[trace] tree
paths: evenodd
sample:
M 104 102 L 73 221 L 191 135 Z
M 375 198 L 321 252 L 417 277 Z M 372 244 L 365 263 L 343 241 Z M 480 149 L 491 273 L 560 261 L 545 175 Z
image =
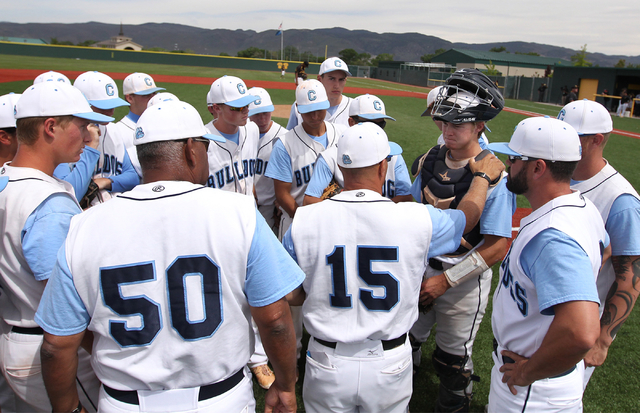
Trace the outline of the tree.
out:
M 73 42 L 69 41 L 58 41 L 58 39 L 54 37 L 50 39 L 50 44 L 53 45 L 74 45 Z
M 343 60 L 349 65 L 367 66 L 371 64 L 369 60 L 370 60 L 371 56 L 369 53 L 359 53 L 353 49 L 349 48 L 350 49 L 344 49 L 339 52 L 339 57 Z
M 76 45 L 78 46 L 82 46 L 87 47 L 92 45 L 98 42 L 94 40 L 86 40 L 82 42 L 80 42 Z
M 540 56 L 540 54 L 536 52 L 517 52 L 516 50 L 515 54 L 518 55 L 525 55 L 536 56 Z
M 620 59 L 614 66 L 614 67 L 619 68 L 624 68 L 626 65 L 626 60 L 624 59 Z
M 220 52 L 219 55 L 220 56 L 231 56 L 227 53 L 225 52 Z
M 379 64 L 379 62 L 386 61 L 393 61 L 393 54 L 383 53 L 381 53 L 371 60 L 371 65 L 377 67 Z
M 507 52 L 506 47 L 502 46 L 498 47 L 494 47 L 489 50 L 491 52 L 501 53 L 502 52 Z
M 237 52 L 237 57 L 252 58 L 263 58 L 265 53 L 264 49 L 260 49 L 256 47 L 249 47 L 249 48 Z
M 495 67 L 495 63 L 494 65 L 490 59 L 489 65 L 485 64 L 486 71 L 485 72 L 487 76 L 497 76 L 501 75 L 501 71 L 500 73 Z
M 421 61 L 425 63 L 431 63 L 432 59 L 437 56 L 447 51 L 445 50 L 447 49 L 439 48 L 432 54 L 426 54 L 420 57 Z
M 584 67 L 591 67 L 592 63 L 588 61 L 587 62 L 586 56 L 587 58 L 587 46 L 586 44 L 581 47 L 581 48 L 579 52 L 578 52 L 570 58 L 572 62 L 574 62 L 573 66 Z

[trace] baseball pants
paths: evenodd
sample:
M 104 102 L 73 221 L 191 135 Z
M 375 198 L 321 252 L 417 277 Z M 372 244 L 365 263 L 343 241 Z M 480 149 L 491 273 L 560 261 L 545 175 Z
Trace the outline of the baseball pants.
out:
M 398 347 L 384 351 L 380 340 L 354 344 L 336 343 L 335 349 L 324 345 L 311 338 L 309 344 L 306 359 L 306 369 L 303 390 L 303 401 L 307 412 L 326 412 L 349 413 L 385 412 L 394 413 L 407 412 L 412 392 L 412 372 L 411 347 L 408 341 Z
M 250 372 L 245 366 L 242 379 L 235 387 L 222 394 L 205 400 L 197 401 L 200 387 L 160 391 L 138 391 L 138 404 L 127 403 L 116 399 L 108 394 L 102 386 L 100 390 L 99 404 L 98 409 L 102 413 L 159 412 L 188 413 L 214 413 L 218 412 L 241 413 L 255 413 L 255 400 L 253 394 L 253 386 Z
M 494 363 L 491 374 L 491 378 L 488 411 L 490 413 L 551 412 L 574 413 L 582 412 L 582 404 L 584 365 L 581 361 L 572 372 L 561 377 L 539 380 L 526 387 L 516 386 L 517 396 L 511 393 L 506 383 L 502 383 L 503 373 L 499 372 L 502 362 L 495 352 L 492 352 Z
M 279 216 L 276 222 L 276 215 L 277 207 L 274 205 L 258 205 L 258 209 L 261 214 L 264 218 L 268 225 L 272 230 L 277 237 L 278 233 L 277 231 L 280 220 Z

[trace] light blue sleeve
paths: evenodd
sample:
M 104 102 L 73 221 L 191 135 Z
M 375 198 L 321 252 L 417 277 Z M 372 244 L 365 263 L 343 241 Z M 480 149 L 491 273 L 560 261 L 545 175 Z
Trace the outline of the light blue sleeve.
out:
M 286 232 L 283 238 L 282 242 L 283 246 L 285 249 L 293 259 L 297 262 L 297 256 L 295 252 L 295 249 L 293 241 L 291 234 L 291 225 Z
M 504 177 L 497 186 L 493 190 L 487 198 L 483 212 L 480 219 L 480 230 L 481 234 L 492 235 L 509 238 L 512 236 L 512 216 L 515 211 L 514 207 L 516 200 L 515 195 L 506 188 L 506 180 Z
M 41 281 L 48 279 L 55 264 L 58 251 L 63 244 L 68 233 L 71 218 L 82 211 L 69 194 L 57 193 L 52 195 L 40 204 L 27 219 L 22 231 L 22 247 L 25 258 L 34 275 L 36 280 Z
M 586 253 L 575 240 L 559 230 L 552 228 L 547 228 L 533 237 L 523 249 L 520 255 L 520 262 L 523 270 L 535 285 L 538 299 L 540 313 L 544 315 L 552 315 L 554 305 L 572 301 L 590 301 L 599 303 L 598 294 L 590 260 Z
M 416 202 L 422 202 L 421 199 L 421 175 L 418 175 L 412 185 L 411 184 L 410 192 Z
M 291 163 L 291 158 L 284 146 L 281 140 L 277 140 L 274 145 L 270 157 L 265 174 L 268 178 L 276 179 L 283 182 L 292 182 L 292 177 L 293 173 Z
M 610 210 L 605 227 L 610 237 L 613 256 L 635 256 L 640 255 L 640 201 L 632 195 L 628 194 L 623 194 L 614 201 Z
M 87 190 L 91 179 L 94 173 L 98 161 L 100 157 L 100 152 L 95 149 L 88 146 L 85 147 L 79 161 L 73 166 L 67 163 L 60 164 L 54 171 L 53 175 L 57 178 L 67 181 L 73 186 L 76 198 L 79 201 L 83 197 Z
M 302 284 L 305 276 L 294 260 L 289 256 L 260 213 L 256 209 L 256 227 L 249 253 L 247 268 L 247 276 L 245 284 L 245 291 L 249 304 L 254 307 L 262 307 L 274 303 Z
M 66 261 L 66 250 L 63 244 L 58 253 L 56 263 L 41 299 L 35 317 L 35 321 L 48 333 L 60 336 L 66 336 L 80 333 L 86 329 L 91 318 L 75 287 L 71 272 Z
M 296 126 L 298 125 L 298 120 L 296 115 L 295 106 L 295 102 L 294 102 L 291 107 L 290 115 L 286 128 L 287 130 L 291 130 Z
M 432 238 L 428 253 L 428 258 L 431 258 L 449 253 L 458 249 L 460 244 L 464 229 L 466 225 L 466 218 L 464 212 L 453 209 L 442 210 L 435 208 L 430 205 L 426 205 L 432 220 Z
M 333 172 L 329 167 L 322 155 L 320 155 L 317 161 L 310 181 L 306 189 L 305 194 L 306 195 L 318 198 L 322 196 L 324 190 L 331 182 L 334 176 Z
M 407 195 L 412 194 L 411 189 L 411 183 L 408 170 L 404 159 L 401 155 L 397 155 L 397 158 L 394 171 L 395 171 L 395 182 L 396 196 Z
M 115 175 L 109 177 L 112 181 L 112 192 L 124 192 L 128 191 L 132 189 L 140 183 L 140 178 L 133 165 L 127 151 L 125 151 L 124 156 L 121 174 Z

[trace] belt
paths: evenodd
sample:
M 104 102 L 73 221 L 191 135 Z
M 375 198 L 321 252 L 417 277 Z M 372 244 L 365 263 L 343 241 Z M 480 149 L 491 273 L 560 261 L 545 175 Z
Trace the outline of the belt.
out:
M 44 332 L 42 328 L 40 327 L 27 328 L 25 327 L 12 326 L 11 331 L 16 333 L 30 335 L 43 335 Z
M 225 393 L 237 385 L 244 377 L 243 368 L 236 373 L 228 378 L 219 382 L 203 386 L 201 386 L 199 390 L 198 401 L 206 400 L 221 395 Z M 107 394 L 113 398 L 121 402 L 135 405 L 139 405 L 138 395 L 137 391 L 126 391 L 113 389 L 103 384 L 104 389 Z
M 441 271 L 443 270 L 443 262 L 434 258 L 430 258 L 428 261 L 430 267 L 434 269 L 434 270 Z
M 496 355 L 501 357 L 503 364 L 511 364 L 515 363 L 515 360 L 507 356 L 502 355 L 498 355 L 497 351 L 498 345 L 497 341 L 494 337 L 493 342 L 493 348 L 494 352 Z M 566 371 L 558 375 L 551 377 L 553 380 L 553 378 L 557 378 L 565 376 L 573 372 L 576 368 L 576 366 L 573 366 L 573 367 Z
M 396 348 L 405 343 L 406 339 L 407 333 L 406 333 L 396 338 L 391 340 L 382 340 L 383 350 L 387 351 Z M 314 337 L 314 340 L 320 344 L 335 349 L 337 344 L 336 342 L 332 342 L 319 339 Z

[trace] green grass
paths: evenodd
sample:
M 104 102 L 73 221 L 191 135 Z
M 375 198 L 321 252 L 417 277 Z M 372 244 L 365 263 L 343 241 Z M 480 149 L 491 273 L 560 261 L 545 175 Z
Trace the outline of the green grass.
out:
M 640 363 L 638 340 L 640 336 L 640 316 L 636 309 L 620 331 L 612 347 L 605 365 L 596 369 L 584 397 L 585 412 L 640 412 L 640 400 L 638 396 Z M 259 80 L 281 81 L 279 73 L 165 65 L 46 58 L 0 55 L 0 68 L 14 68 L 48 70 L 93 70 L 128 73 L 138 71 L 155 74 L 213 77 L 230 74 L 246 79 Z M 396 142 L 404 148 L 404 157 L 409 167 L 415 158 L 433 146 L 440 133 L 430 119 L 420 117 L 426 106 L 426 99 L 383 96 L 387 113 L 398 120 L 388 122 L 386 130 L 391 140 Z M 492 340 L 490 320 L 491 301 L 474 345 L 474 361 L 476 372 L 481 378 L 481 382 L 474 385 L 475 396 L 471 411 L 482 412 L 488 399 L 491 360 Z M 640 155 L 640 140 L 613 134 L 605 150 L 605 156 L 636 188 L 640 188 L 640 177 L 635 156 Z M 414 393 L 410 406 L 411 413 L 432 411 L 437 391 L 437 379 L 430 362 L 431 354 L 434 348 L 433 339 L 423 345 L 423 367 L 414 384 Z M 160 85 L 197 108 L 206 123 L 212 118 L 206 108 L 205 97 L 208 90 L 207 85 L 164 84 Z M 503 112 L 488 124 L 492 131 L 487 137 L 492 141 L 508 141 L 515 125 L 526 116 Z M 425 92 L 424 88 L 378 81 L 371 79 L 351 78 L 348 86 Z M 560 110 L 559 106 L 523 101 L 507 100 L 508 107 L 540 113 L 555 117 Z M 640 119 L 614 118 L 614 128 L 640 133 Z M 274 104 L 291 104 L 294 99 L 292 90 L 269 89 Z M 11 92 L 21 93 L 31 82 L 0 83 L 0 95 Z M 255 385 L 255 393 L 259 408 L 263 407 L 264 391 Z M 128 110 L 123 108 L 116 111 L 116 119 L 124 116 Z M 494 268 L 494 289 L 498 279 L 497 264 Z M 527 206 L 526 200 L 519 196 L 518 206 Z M 302 374 L 297 386 L 298 394 L 301 395 Z M 285 126 L 287 119 L 277 118 L 278 122 Z M 298 398 L 299 410 L 303 410 L 302 399 Z M 118 85 L 122 91 L 122 82 L 117 80 Z

